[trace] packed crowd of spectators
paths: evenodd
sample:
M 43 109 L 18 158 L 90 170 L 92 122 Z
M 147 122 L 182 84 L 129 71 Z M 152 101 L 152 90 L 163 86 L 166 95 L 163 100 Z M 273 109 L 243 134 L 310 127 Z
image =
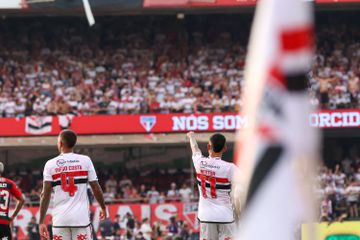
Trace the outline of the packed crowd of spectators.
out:
M 106 218 L 100 222 L 97 233 L 92 227 L 92 240 L 159 240 L 186 240 L 197 239 L 197 233 L 193 233 L 188 223 L 178 218 L 178 215 L 171 216 L 168 224 L 158 221 L 151 223 L 148 218 L 145 218 L 140 221 L 135 218 L 129 211 L 125 216 L 116 215 L 114 219 Z M 26 234 L 27 240 L 40 240 L 39 226 L 35 217 L 32 217 L 26 228 Z M 14 227 L 13 231 L 14 239 L 19 240 L 18 235 L 19 227 Z M 47 226 L 51 240 L 53 238 L 51 220 Z
M 104 192 L 104 198 L 107 203 L 161 203 L 179 201 L 185 202 L 185 203 L 197 198 L 197 192 L 194 193 L 191 187 L 191 178 L 188 171 L 172 169 L 158 169 L 141 173 L 141 174 L 136 171 L 126 171 L 130 173 L 131 179 L 124 174 L 124 171 L 114 171 L 100 168 L 97 172 L 100 184 Z M 30 170 L 23 171 L 10 171 L 6 174 L 9 178 L 14 180 L 26 196 L 26 203 L 30 206 L 38 206 L 40 198 L 40 194 L 42 189 L 42 171 Z M 91 204 L 94 199 L 89 187 L 88 191 Z
M 129 212 L 123 217 L 117 215 L 113 222 L 110 218 L 106 219 L 100 223 L 100 231 L 101 239 L 111 239 L 118 240 L 123 239 L 146 240 L 156 239 L 175 240 L 188 240 L 192 239 L 193 233 L 187 222 L 185 222 L 180 219 L 175 215 L 170 217 L 168 226 L 164 224 L 160 221 L 158 221 L 153 224 L 150 223 L 148 218 L 145 218 L 141 221 L 139 221 L 133 217 Z
M 120 201 L 148 203 L 152 204 L 157 203 L 164 203 L 170 201 L 176 201 L 189 202 L 194 197 L 193 192 L 189 186 L 185 183 L 182 184 L 180 189 L 174 181 L 168 186 L 168 190 L 158 190 L 155 184 L 148 187 L 144 184 L 142 184 L 138 187 L 134 187 L 131 180 L 125 176 L 118 182 L 113 175 L 106 181 L 105 186 L 104 197 L 106 202 L 116 202 Z
M 340 221 L 359 218 L 360 182 L 360 161 L 354 162 L 346 158 L 341 164 L 337 164 L 334 168 L 329 168 L 325 166 L 322 167 L 317 178 L 318 184 L 315 190 L 317 196 L 320 203 L 320 221 Z
M 321 27 L 317 34 L 318 39 L 317 44 L 317 49 L 313 64 L 313 68 L 309 75 L 309 82 L 310 84 L 309 91 L 311 98 L 311 103 L 316 106 L 323 109 L 334 109 L 359 108 L 360 90 L 360 84 L 359 80 L 360 74 L 360 43 L 358 40 L 360 36 L 360 29 L 355 27 L 354 28 L 344 25 L 332 24 L 328 26 Z
M 104 169 L 98 168 L 97 171 L 99 182 L 104 192 L 105 201 L 109 204 L 114 203 L 145 203 L 154 204 L 159 203 L 178 202 L 189 203 L 197 200 L 197 191 L 193 192 L 189 185 L 191 177 L 187 171 L 172 169 L 156 169 L 152 171 L 144 171 L 140 174 L 135 170 L 124 170 L 114 171 L 111 169 Z M 137 219 L 129 213 L 123 216 L 116 215 L 115 219 L 108 218 L 100 222 L 98 234 L 93 233 L 93 239 L 106 240 L 104 239 L 121 240 L 125 239 L 142 240 L 158 239 L 177 240 L 191 240 L 198 233 L 193 233 L 188 223 L 181 220 L 177 215 L 171 216 L 167 225 L 160 221 L 151 224 L 148 218 L 141 219 Z M 8 170 L 6 176 L 14 180 L 23 192 L 25 196 L 27 206 L 39 206 L 40 193 L 42 188 L 42 172 L 30 169 L 25 171 L 13 170 Z M 26 228 L 27 240 L 40 240 L 40 235 L 38 229 L 38 225 L 35 217 L 33 217 Z M 89 187 L 88 192 L 91 205 L 93 204 L 94 198 Z M 19 229 L 18 225 L 13 227 L 14 239 L 18 238 L 16 236 Z M 131 179 L 126 176 L 123 172 L 130 173 Z M 49 232 L 51 233 L 51 221 L 48 227 Z M 16 202 L 12 200 L 12 205 Z
M 190 174 L 186 171 L 174 170 L 153 170 L 142 174 L 130 173 L 131 179 L 123 174 L 109 170 L 99 169 L 98 174 L 100 184 L 104 190 L 104 196 L 107 203 L 162 203 L 179 201 L 186 203 L 198 200 L 198 195 L 197 191 L 193 191 Z M 360 158 L 353 160 L 346 158 L 334 167 L 322 166 L 317 177 L 317 184 L 314 188 L 315 193 L 319 201 L 320 205 L 319 209 L 321 221 L 330 221 L 354 219 L 359 219 L 360 195 Z M 42 187 L 42 177 L 40 172 L 27 170 L 29 171 L 11 171 L 7 176 L 14 180 L 24 192 L 28 206 L 38 206 Z M 89 197 L 92 204 L 94 199 L 89 188 Z
M 59 18 L 42 21 L 28 19 L 26 24 L 15 19 L 0 22 L 0 115 L 4 117 L 21 117 L 31 115 L 47 115 L 72 113 L 81 115 L 104 114 L 159 113 L 180 112 L 206 112 L 237 111 L 241 109 L 241 95 L 243 88 L 243 72 L 245 61 L 247 40 L 251 21 L 247 19 L 240 21 L 225 16 L 214 19 L 209 16 L 195 16 L 181 21 L 167 17 L 139 17 L 133 18 L 112 18 L 98 19 L 96 27 L 89 28 L 85 22 Z M 337 23 L 319 26 L 318 31 L 317 52 L 312 70 L 309 74 L 309 90 L 312 104 L 325 108 L 359 108 L 360 43 L 355 41 L 360 38 L 360 32 L 357 26 Z

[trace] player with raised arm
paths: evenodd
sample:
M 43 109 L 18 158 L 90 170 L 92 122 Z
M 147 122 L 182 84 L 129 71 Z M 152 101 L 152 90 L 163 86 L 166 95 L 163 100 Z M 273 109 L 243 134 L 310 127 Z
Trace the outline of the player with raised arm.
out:
M 0 161 L 0 240 L 11 240 L 12 236 L 10 226 L 12 222 L 16 217 L 24 204 L 24 200 L 23 195 L 21 191 L 18 187 L 13 181 L 6 178 L 2 177 L 4 170 L 4 164 Z M 10 199 L 11 195 L 17 199 L 17 203 L 14 211 L 9 218 L 9 213 Z
M 199 196 L 198 218 L 200 222 L 200 240 L 231 240 L 234 232 L 235 220 L 233 206 L 230 193 L 234 174 L 238 174 L 238 169 L 235 164 L 227 162 L 222 160 L 223 153 L 227 150 L 226 139 L 223 135 L 218 133 L 211 136 L 207 146 L 209 155 L 209 157 L 204 157 L 199 148 L 193 132 L 189 132 L 187 135 L 190 141 L 190 145 L 192 150 L 192 155 L 193 163 L 195 168 L 200 198 Z
M 95 197 L 101 208 L 100 214 L 102 219 L 106 218 L 106 208 L 102 190 L 98 182 L 97 176 L 92 161 L 88 156 L 77 154 L 73 152 L 77 139 L 76 133 L 70 130 L 63 130 L 59 135 L 57 144 L 60 155 L 48 161 L 45 166 L 43 175 L 44 179 L 40 203 L 40 233 L 43 239 L 50 239 L 45 222 L 45 218 L 48 208 L 52 191 L 54 191 L 52 212 L 53 226 L 53 240 L 88 240 L 92 239 L 92 232 L 90 218 L 90 210 L 89 201 L 87 193 L 87 185 L 89 182 Z

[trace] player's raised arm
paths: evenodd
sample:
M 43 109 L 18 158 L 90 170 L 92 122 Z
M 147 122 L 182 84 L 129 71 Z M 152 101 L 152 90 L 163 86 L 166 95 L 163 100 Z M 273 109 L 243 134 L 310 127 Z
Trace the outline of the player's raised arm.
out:
M 201 151 L 195 138 L 195 133 L 193 132 L 188 132 L 187 135 L 188 139 L 189 137 L 190 145 L 192 150 L 192 154 L 194 155 L 196 154 L 200 154 L 201 156 Z

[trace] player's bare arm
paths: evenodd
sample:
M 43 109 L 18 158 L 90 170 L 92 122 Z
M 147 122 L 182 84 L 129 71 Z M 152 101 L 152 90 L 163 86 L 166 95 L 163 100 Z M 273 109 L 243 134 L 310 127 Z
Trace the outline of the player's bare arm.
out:
M 25 200 L 23 196 L 21 195 L 20 197 L 16 198 L 17 201 L 14 212 L 13 213 L 9 220 L 10 220 L 11 223 L 16 217 L 23 206 L 25 202 Z
M 105 219 L 107 216 L 105 201 L 103 196 L 103 192 L 98 182 L 99 181 L 91 181 L 89 183 L 92 189 L 94 195 L 101 208 L 101 219 Z
M 45 217 L 49 206 L 51 195 L 52 187 L 51 182 L 45 181 L 44 180 L 43 187 L 40 197 L 40 215 L 39 228 L 41 237 L 47 239 L 49 238 L 49 236 L 46 224 L 45 223 Z
M 191 148 L 193 155 L 196 153 L 201 153 L 201 151 L 199 147 L 198 148 L 198 144 L 195 137 L 195 133 L 193 132 L 189 132 L 188 131 L 187 136 L 189 139 Z

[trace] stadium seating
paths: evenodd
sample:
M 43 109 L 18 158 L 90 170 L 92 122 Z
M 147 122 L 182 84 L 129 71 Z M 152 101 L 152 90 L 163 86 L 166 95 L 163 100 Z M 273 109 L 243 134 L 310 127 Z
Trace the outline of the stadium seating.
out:
M 239 111 L 242 105 L 241 97 L 248 31 L 250 24 L 250 19 L 241 20 L 242 30 L 240 34 L 236 25 L 227 19 L 215 21 L 209 17 L 207 25 L 199 16 L 189 19 L 186 24 L 175 19 L 142 17 L 135 19 L 114 17 L 99 19 L 95 28 L 88 28 L 84 22 L 70 19 L 58 19 L 44 22 L 36 19 L 28 19 L 26 25 L 18 23 L 18 19 L 10 19 L 0 24 L 0 30 L 3 34 L 0 38 L 0 117 L 20 117 L 32 115 L 53 115 L 71 113 L 79 115 L 108 114 L 159 113 L 180 112 L 204 112 Z M 318 37 L 317 52 L 312 69 L 309 73 L 309 93 L 311 97 L 311 103 L 324 109 L 351 108 L 359 108 L 359 68 L 360 44 L 353 39 L 359 39 L 359 29 L 349 24 L 344 25 L 333 23 L 320 25 L 317 32 Z M 119 25 L 119 20 L 127 23 Z

